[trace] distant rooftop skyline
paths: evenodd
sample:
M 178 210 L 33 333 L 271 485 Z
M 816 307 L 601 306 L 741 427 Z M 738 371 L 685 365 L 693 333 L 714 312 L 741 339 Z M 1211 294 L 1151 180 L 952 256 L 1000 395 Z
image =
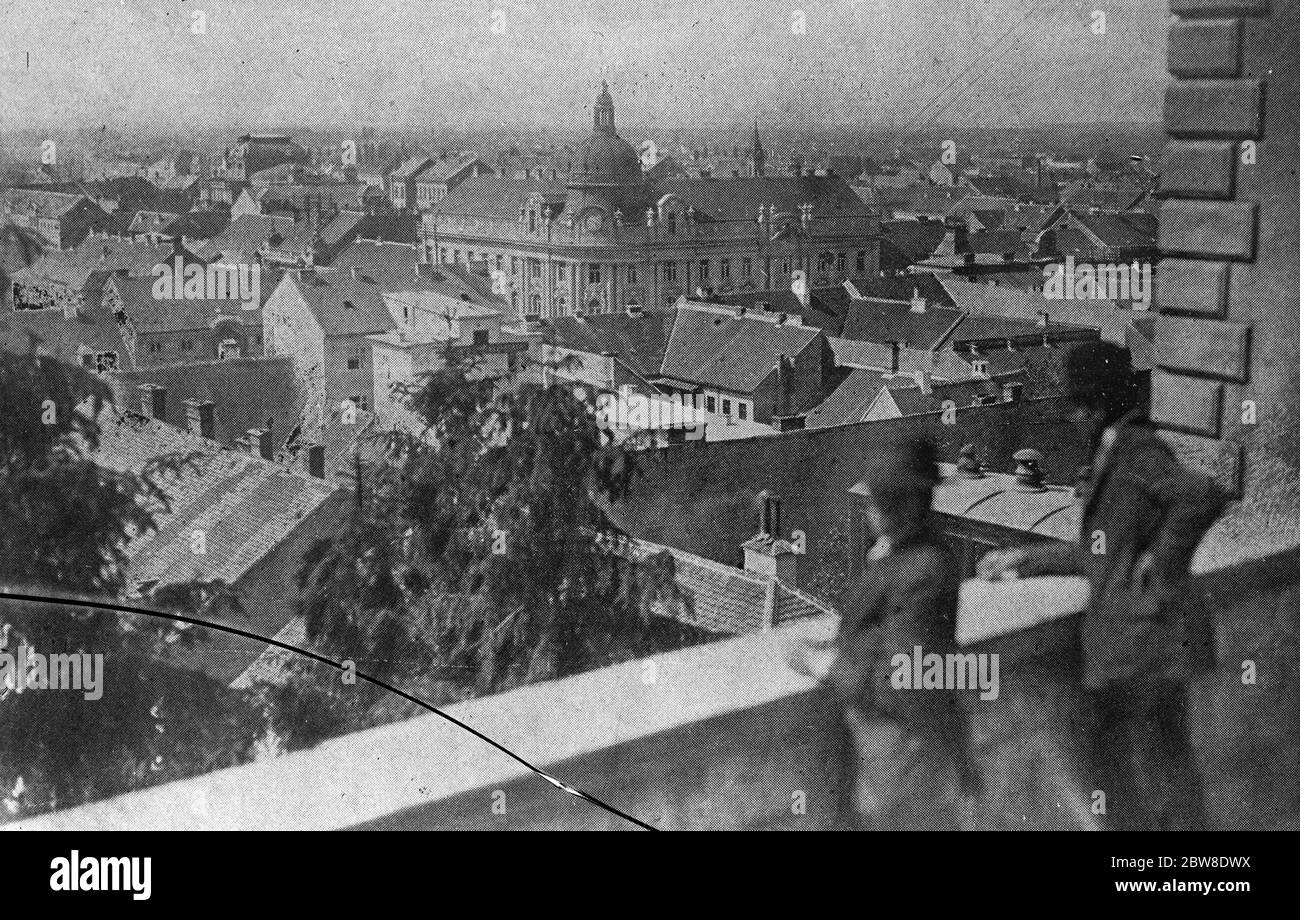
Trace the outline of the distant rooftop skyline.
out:
M 781 124 L 891 123 L 913 127 L 936 123 L 999 128 L 1057 122 L 1158 120 L 1165 81 L 1165 0 L 1122 0 L 1080 5 L 1059 0 L 999 0 L 962 4 L 923 0 L 812 0 L 808 2 L 665 0 L 651 6 L 629 0 L 603 0 L 596 9 L 575 5 L 554 9 L 513 0 L 374 0 L 351 4 L 330 0 L 281 0 L 263 5 L 225 0 L 110 0 L 90 5 L 71 0 L 0 0 L 0 28 L 8 38 L 0 62 L 1 126 L 105 124 L 118 128 L 295 124 L 323 128 L 370 124 L 382 129 L 445 125 L 454 129 L 584 126 L 601 80 L 609 80 L 623 126 L 658 130 L 689 123 L 725 124 L 755 118 Z M 1093 32 L 1092 6 L 1107 13 L 1105 34 Z M 193 33 L 195 12 L 206 13 L 204 34 Z

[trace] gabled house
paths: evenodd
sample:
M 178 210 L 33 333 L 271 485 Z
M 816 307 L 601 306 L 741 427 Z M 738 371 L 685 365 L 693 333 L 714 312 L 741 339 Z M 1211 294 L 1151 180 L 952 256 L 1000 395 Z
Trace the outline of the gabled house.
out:
M 659 387 L 694 398 L 704 411 L 707 426 L 752 422 L 784 429 L 802 426 L 802 414 L 818 403 L 834 360 L 824 333 L 779 314 L 754 313 L 682 300 L 666 345 Z
M 41 190 L 8 188 L 0 192 L 0 215 L 7 223 L 37 232 L 53 248 L 65 250 L 80 244 L 91 232 L 100 228 L 106 217 L 106 212 L 84 194 Z

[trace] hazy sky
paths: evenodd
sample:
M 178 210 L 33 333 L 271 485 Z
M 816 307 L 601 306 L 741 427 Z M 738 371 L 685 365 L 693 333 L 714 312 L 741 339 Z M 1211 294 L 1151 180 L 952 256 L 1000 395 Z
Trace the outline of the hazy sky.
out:
M 910 0 L 775 2 L 771 0 L 605 0 L 601 3 L 450 0 L 0 0 L 0 123 L 212 124 L 427 125 L 485 126 L 504 123 L 578 126 L 603 77 L 611 82 L 623 123 L 658 125 L 741 120 L 783 114 L 810 121 L 908 121 L 965 69 L 975 67 L 946 94 L 936 120 L 997 126 L 1056 121 L 1157 119 L 1164 82 L 1166 0 L 983 0 L 969 3 Z M 1107 12 L 1105 35 L 1091 31 L 1093 9 Z M 204 35 L 192 32 L 194 10 L 207 14 Z M 804 13 L 807 34 L 795 34 L 796 10 Z

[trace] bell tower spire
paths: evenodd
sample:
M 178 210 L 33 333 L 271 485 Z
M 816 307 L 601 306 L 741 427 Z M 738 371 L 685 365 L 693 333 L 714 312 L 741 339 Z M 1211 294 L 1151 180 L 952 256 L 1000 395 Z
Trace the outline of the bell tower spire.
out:
M 613 135 L 616 134 L 614 112 L 614 106 L 607 82 L 602 80 L 601 92 L 596 101 L 594 108 L 594 128 L 598 131 Z
M 748 154 L 750 175 L 760 177 L 765 175 L 766 155 L 761 142 L 757 119 L 755 119 L 751 149 Z

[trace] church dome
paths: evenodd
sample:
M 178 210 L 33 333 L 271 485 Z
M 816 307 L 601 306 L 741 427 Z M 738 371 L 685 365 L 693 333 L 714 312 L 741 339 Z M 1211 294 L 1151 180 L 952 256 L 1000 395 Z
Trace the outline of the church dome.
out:
M 594 107 L 592 135 L 580 145 L 575 155 L 570 184 L 580 186 L 621 186 L 639 183 L 642 177 L 640 158 L 632 146 L 616 134 L 613 102 L 606 83 L 602 83 L 602 90 Z

